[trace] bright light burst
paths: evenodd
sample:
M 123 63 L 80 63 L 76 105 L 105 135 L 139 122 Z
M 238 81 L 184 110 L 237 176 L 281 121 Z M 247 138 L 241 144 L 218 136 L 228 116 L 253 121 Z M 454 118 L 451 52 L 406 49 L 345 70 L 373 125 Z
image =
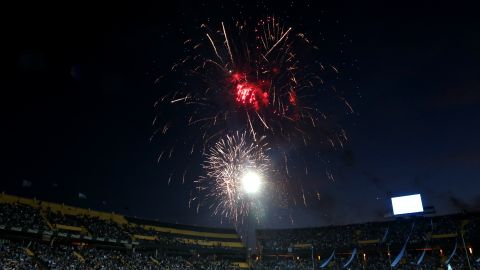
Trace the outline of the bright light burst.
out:
M 244 174 L 241 178 L 241 182 L 244 192 L 245 192 L 249 194 L 253 194 L 257 193 L 260 189 L 262 185 L 262 179 L 258 173 L 255 171 L 249 170 L 244 173 Z
M 197 181 L 197 189 L 205 192 L 207 199 L 210 208 L 214 209 L 213 213 L 222 215 L 237 222 L 253 207 L 257 207 L 259 201 L 257 197 L 251 195 L 260 191 L 271 169 L 271 163 L 266 151 L 268 151 L 267 144 L 259 140 L 255 142 L 249 138 L 246 132 L 241 133 L 237 132 L 232 135 L 228 135 L 221 139 L 207 152 L 205 161 L 203 165 L 206 175 Z

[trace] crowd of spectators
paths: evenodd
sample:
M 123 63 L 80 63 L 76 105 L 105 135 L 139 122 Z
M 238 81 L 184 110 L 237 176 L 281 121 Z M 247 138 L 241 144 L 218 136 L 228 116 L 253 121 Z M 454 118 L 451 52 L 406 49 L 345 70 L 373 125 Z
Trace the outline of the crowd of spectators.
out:
M 370 223 L 357 224 L 358 236 L 358 240 L 360 241 L 364 241 L 369 240 L 378 239 L 382 240 L 386 233 L 389 225 L 382 222 L 378 222 L 374 223 L 372 222 L 368 222 Z
M 162 269 L 175 270 L 239 270 L 229 261 L 213 257 L 201 257 L 197 255 L 186 256 L 166 255 L 158 255 L 144 251 L 138 251 L 101 248 L 89 246 L 40 241 L 29 241 L 19 242 L 0 239 L 0 269 L 11 270 L 17 269 L 34 270 L 42 270 L 46 269 L 55 270 L 105 270 L 109 269 L 130 270 L 158 270 Z M 278 256 L 274 257 L 268 257 L 252 261 L 252 268 L 256 270 L 311 270 L 314 263 L 318 269 L 322 261 L 316 258 L 312 261 L 311 257 Z M 407 270 L 436 270 L 449 268 L 444 263 L 445 258 L 435 251 L 429 251 L 425 256 L 420 266 L 414 265 L 422 252 L 407 252 L 398 269 Z M 391 270 L 390 265 L 393 258 L 381 252 L 377 253 L 373 252 L 367 254 L 359 253 L 347 269 Z M 457 253 L 452 258 L 449 264 L 453 269 L 469 269 L 463 253 Z M 343 265 L 351 255 L 339 253 L 329 264 L 327 269 L 344 269 Z M 480 264 L 471 259 L 471 267 L 476 270 L 480 269 Z
M 152 229 L 147 229 L 140 225 L 132 225 L 134 226 L 130 226 L 126 227 L 126 230 L 132 235 L 138 235 L 155 237 L 157 242 L 158 243 L 165 246 L 179 247 L 185 245 L 180 241 L 174 237 L 169 236 L 167 233 L 163 233 L 156 231 Z
M 392 261 L 407 240 L 407 249 L 402 260 L 400 269 L 445 269 L 449 267 L 443 263 L 453 252 L 454 246 L 459 245 L 457 251 L 449 263 L 452 269 L 469 269 L 463 245 L 463 239 L 468 246 L 480 244 L 480 218 L 475 215 L 453 215 L 449 216 L 429 217 L 418 217 L 392 220 L 387 222 L 380 222 L 339 226 L 300 229 L 268 230 L 257 230 L 257 240 L 259 251 L 267 256 L 283 255 L 274 259 L 256 261 L 257 269 L 311 269 L 311 258 L 305 266 L 302 259 L 294 259 L 297 253 L 309 254 L 312 248 L 317 252 L 328 254 L 334 250 L 346 252 L 355 247 L 361 250 L 369 245 L 370 251 L 366 254 L 359 254 L 349 267 L 351 269 L 369 269 L 378 270 L 389 269 Z M 420 266 L 415 264 L 421 255 L 421 248 L 434 246 L 444 248 L 427 252 Z M 347 259 L 337 255 L 328 269 L 341 269 L 343 264 Z M 470 262 L 472 269 L 480 269 L 480 258 L 470 255 Z M 372 253 L 374 249 L 378 254 Z
M 29 249 L 33 252 L 40 263 L 52 270 L 70 270 L 79 269 L 78 264 L 78 258 L 73 255 L 75 250 L 74 246 L 68 245 L 57 245 L 53 246 L 35 241 L 32 241 L 27 245 Z
M 22 246 L 16 243 L 11 243 L 8 241 L 0 240 L 0 269 L 5 270 L 33 269 L 37 269 L 37 265 L 32 258 L 28 256 L 26 252 Z
M 480 237 L 479 228 L 480 218 L 473 216 L 469 218 L 454 216 L 430 217 L 420 217 L 405 219 L 394 220 L 386 222 L 381 222 L 340 226 L 331 226 L 315 228 L 275 230 L 261 230 L 257 231 L 257 240 L 260 250 L 268 252 L 290 252 L 295 251 L 296 247 L 302 248 L 306 245 L 313 246 L 315 250 L 328 251 L 339 248 L 349 249 L 359 246 L 362 242 L 370 240 L 378 245 L 390 245 L 394 246 L 403 245 L 408 238 L 408 244 L 424 245 L 428 243 L 432 240 L 432 235 L 459 235 L 462 230 L 462 220 L 465 225 L 463 229 L 466 240 Z
M 468 223 L 466 223 L 463 229 L 464 229 L 464 235 L 466 239 L 477 239 L 480 243 L 480 217 L 476 217 L 471 219 L 470 219 Z
M 53 230 L 70 233 L 88 235 L 97 238 L 102 238 L 108 241 L 108 239 L 133 241 L 133 235 L 151 236 L 155 237 L 157 244 L 164 246 L 183 248 L 188 248 L 195 244 L 195 242 L 185 243 L 178 238 L 173 236 L 168 233 L 159 232 L 152 229 L 148 229 L 143 226 L 131 224 L 126 225 L 121 225 L 113 221 L 102 219 L 98 217 L 85 215 L 70 215 L 54 211 L 49 208 L 43 210 L 26 205 L 17 203 L 13 204 L 5 203 L 0 203 L 0 224 L 9 227 L 18 227 L 26 229 L 36 229 L 40 231 L 47 230 L 51 230 L 47 223 L 48 222 L 53 226 Z M 81 229 L 81 231 L 74 231 L 56 225 L 64 225 L 76 227 Z M 202 248 L 215 249 L 219 248 L 224 249 L 230 249 L 224 246 L 207 246 L 203 245 Z M 42 210 L 45 217 L 42 217 Z
M 439 216 L 432 219 L 432 223 L 433 227 L 432 232 L 434 234 L 448 234 L 457 233 L 461 225 L 458 219 L 453 216 Z
M 436 269 L 446 267 L 442 263 L 463 240 L 469 245 L 480 242 L 480 217 L 476 215 L 454 215 L 434 217 L 419 217 L 400 219 L 390 221 L 327 227 L 297 229 L 257 230 L 257 241 L 260 254 L 284 254 L 273 258 L 267 256 L 254 262 L 254 269 L 293 269 L 304 270 L 312 268 L 312 259 L 307 256 L 297 257 L 296 252 L 308 253 L 311 248 L 319 253 L 329 254 L 334 250 L 344 250 L 335 257 L 329 269 L 342 269 L 342 262 L 347 261 L 346 254 L 354 248 L 363 249 L 364 245 L 372 245 L 378 253 L 359 254 L 349 267 L 351 269 L 370 269 L 377 270 L 388 269 L 393 258 L 398 252 L 408 238 L 408 248 L 401 263 L 401 269 L 419 269 L 415 263 L 421 254 L 417 249 L 427 246 L 444 247 L 439 250 L 430 252 L 425 256 L 420 269 Z M 158 269 L 181 270 L 225 270 L 234 269 L 231 262 L 209 257 L 152 256 L 154 254 L 121 250 L 117 248 L 109 249 L 64 243 L 33 241 L 26 243 L 12 242 L 0 239 L 0 269 L 77 269 L 81 270 L 94 269 L 112 269 L 149 270 Z M 79 227 L 92 236 L 118 240 L 131 240 L 133 235 L 154 236 L 157 245 L 165 247 L 181 247 L 185 250 L 200 250 L 200 246 L 193 240 L 187 243 L 171 234 L 153 230 L 147 226 L 133 225 L 120 225 L 115 222 L 91 216 L 71 215 L 54 212 L 47 209 L 42 210 L 20 203 L 6 204 L 0 202 L 0 224 L 7 229 L 15 227 L 40 231 L 49 230 L 48 221 L 55 229 L 55 224 Z M 480 260 L 477 255 L 467 262 L 464 253 L 458 252 L 452 258 L 449 265 L 454 269 L 465 269 L 469 263 L 478 270 Z
M 408 270 L 439 270 L 443 269 L 447 270 L 451 268 L 457 270 L 469 269 L 468 263 L 463 254 L 456 254 L 451 260 L 447 266 L 444 261 L 437 253 L 428 253 L 424 258 L 420 265 L 415 265 L 421 253 L 415 253 L 408 253 L 395 269 Z M 386 254 L 380 253 L 371 253 L 367 255 L 359 254 L 345 269 L 344 265 L 348 258 L 347 256 L 337 256 L 324 268 L 338 270 L 342 269 L 357 270 L 392 270 L 391 263 L 393 259 Z M 315 263 L 315 269 L 320 269 L 322 261 L 315 259 L 313 263 L 311 258 L 302 258 L 292 256 L 288 257 L 269 257 L 253 262 L 253 269 L 258 270 L 311 270 Z M 480 262 L 471 261 L 471 269 L 480 270 Z
M 95 237 L 100 237 L 121 240 L 132 240 L 126 229 L 114 222 L 90 216 L 83 216 L 65 215 L 52 211 L 46 211 L 46 221 L 42 216 L 40 210 L 31 206 L 19 203 L 0 203 L 0 225 L 8 227 L 16 227 L 24 229 L 31 229 L 41 231 L 50 229 L 47 223 L 47 219 L 52 224 L 58 224 L 79 227 L 86 229 L 85 233 L 88 233 Z
M 120 240 L 131 240 L 131 236 L 127 233 L 125 229 L 115 222 L 101 219 L 98 217 L 82 215 L 70 215 L 52 211 L 47 211 L 47 219 L 53 224 L 58 224 L 78 227 L 85 228 L 87 233 L 91 234 L 93 237 L 97 237 L 113 239 Z
M 39 270 L 43 269 L 56 270 L 160 270 L 168 269 L 169 270 L 236 270 L 237 268 L 229 261 L 211 257 L 190 256 L 186 257 L 172 255 L 168 256 L 164 255 L 156 256 L 152 253 L 144 252 L 135 252 L 123 250 L 78 246 L 70 244 L 61 244 L 38 241 L 15 242 L 13 241 L 3 240 L 0 243 L 0 269 L 5 270 Z M 30 255 L 27 253 L 26 248 L 30 251 Z
M 17 203 L 14 204 L 0 203 L 0 225 L 3 225 L 7 227 L 15 227 L 31 229 L 38 230 L 44 230 L 48 228 L 47 224 L 45 222 L 40 214 L 38 210 L 28 205 Z
M 88 248 L 80 251 L 84 258 L 84 262 L 80 262 L 77 264 L 83 265 L 87 269 L 94 269 L 105 270 L 109 269 L 130 270 L 148 270 L 161 269 L 162 265 L 158 262 L 153 261 L 151 257 L 146 254 L 140 253 L 134 253 L 117 250 L 107 249 Z
M 256 270 L 281 270 L 288 269 L 303 270 L 312 269 L 312 263 L 310 260 L 290 258 L 291 259 L 281 258 L 268 258 L 260 260 L 253 262 L 253 268 Z
M 197 242 L 193 240 L 187 243 L 180 240 L 180 238 L 173 236 L 168 233 L 156 231 L 152 229 L 151 230 L 147 229 L 142 226 L 138 225 L 129 226 L 125 229 L 132 235 L 150 236 L 155 237 L 155 240 L 158 245 L 178 248 L 182 248 L 187 249 L 193 246 L 197 246 L 197 248 L 208 249 L 217 249 L 219 248 L 223 250 L 230 249 L 229 247 L 223 246 L 210 246 L 202 245 L 198 244 L 198 239 Z

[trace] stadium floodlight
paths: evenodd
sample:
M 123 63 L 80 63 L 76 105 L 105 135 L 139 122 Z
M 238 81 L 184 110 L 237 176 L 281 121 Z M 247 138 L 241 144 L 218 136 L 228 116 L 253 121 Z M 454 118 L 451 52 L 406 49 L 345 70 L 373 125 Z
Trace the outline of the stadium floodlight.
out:
M 399 215 L 404 214 L 424 212 L 421 196 L 420 194 L 415 194 L 413 195 L 404 196 L 398 197 L 393 197 L 391 198 L 393 211 L 394 215 Z
M 241 180 L 241 184 L 244 191 L 249 194 L 253 194 L 258 192 L 262 184 L 262 180 L 260 175 L 256 172 L 251 170 L 249 170 L 242 176 Z

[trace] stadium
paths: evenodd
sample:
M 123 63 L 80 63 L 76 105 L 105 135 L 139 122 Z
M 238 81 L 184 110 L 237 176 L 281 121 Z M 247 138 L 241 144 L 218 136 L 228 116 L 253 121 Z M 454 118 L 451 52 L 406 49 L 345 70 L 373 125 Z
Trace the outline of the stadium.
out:
M 87 1 L 26 1 L 4 4 L 3 59 L 0 156 L 0 270 L 400 270 L 480 270 L 480 21 L 478 2 L 403 1 L 372 3 L 368 1 L 263 0 Z
M 359 224 L 311 228 L 256 230 L 257 244 L 253 254 L 249 255 L 236 229 L 224 229 L 172 224 L 123 216 L 118 214 L 101 212 L 3 194 L 0 195 L 0 220 L 1 246 L 0 266 L 4 269 L 178 269 L 376 269 L 391 269 L 392 265 L 401 269 L 442 269 L 445 264 L 454 269 L 476 269 L 480 261 L 474 254 L 480 247 L 480 215 L 465 213 L 443 216 L 404 216 L 389 221 Z

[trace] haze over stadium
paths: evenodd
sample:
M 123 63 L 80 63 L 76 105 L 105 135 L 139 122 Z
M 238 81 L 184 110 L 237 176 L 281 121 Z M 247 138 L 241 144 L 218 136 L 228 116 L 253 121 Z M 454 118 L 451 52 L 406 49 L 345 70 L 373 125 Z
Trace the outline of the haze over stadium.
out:
M 280 1 L 179 1 L 169 3 L 83 4 L 74 8 L 66 4 L 30 3 L 9 7 L 15 23 L 4 32 L 8 43 L 4 89 L 2 157 L 2 180 L 0 186 L 0 237 L 0 267 L 15 269 L 17 260 L 39 269 L 67 269 L 59 261 L 87 269 L 100 269 L 98 257 L 110 258 L 104 269 L 135 268 L 144 264 L 153 269 L 175 265 L 178 269 L 237 268 L 274 269 L 351 268 L 376 269 L 420 267 L 430 268 L 477 269 L 480 203 L 480 142 L 480 88 L 479 20 L 474 7 L 452 3 L 448 5 L 432 2 L 370 5 L 352 2 Z M 286 260 L 269 260 L 284 255 Z

